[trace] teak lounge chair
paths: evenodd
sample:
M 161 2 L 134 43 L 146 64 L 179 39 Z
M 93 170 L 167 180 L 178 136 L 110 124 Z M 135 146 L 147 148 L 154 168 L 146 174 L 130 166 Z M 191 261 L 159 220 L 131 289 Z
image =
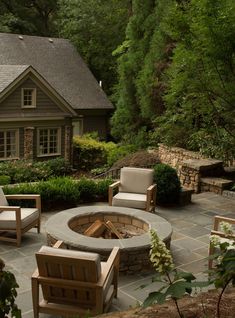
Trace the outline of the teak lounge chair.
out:
M 40 228 L 41 206 L 41 199 L 40 195 L 32 194 L 24 194 L 8 195 L 4 195 L 2 188 L 0 186 L 0 241 L 7 241 L 16 243 L 19 248 L 21 242 L 21 238 L 23 234 L 33 227 L 37 228 L 38 233 L 40 233 Z M 19 206 L 9 206 L 8 201 L 6 201 L 11 199 L 14 200 L 35 200 L 35 208 L 22 208 Z M 13 233 L 13 237 L 8 235 L 12 235 Z
M 154 211 L 156 204 L 156 184 L 153 184 L 153 176 L 154 172 L 153 169 L 149 169 L 130 167 L 122 167 L 120 173 L 120 180 L 116 182 L 109 186 L 109 206 L 117 206 L 128 207 L 132 208 L 143 209 L 147 211 Z M 114 190 L 118 188 L 118 193 L 114 196 Z
M 115 246 L 106 262 L 101 262 L 99 254 L 78 251 L 59 248 L 64 242 L 58 241 L 54 247 L 43 246 L 36 254 L 37 268 L 32 277 L 32 290 L 34 318 L 39 317 L 39 313 L 44 313 L 56 315 L 60 315 L 66 317 L 88 317 L 107 312 L 113 298 L 117 296 L 117 290 L 119 266 L 119 248 Z M 43 296 L 43 300 L 39 303 L 39 286 L 41 286 Z
M 235 219 L 226 217 L 219 216 L 215 216 L 214 221 L 213 230 L 211 230 L 211 235 L 217 235 L 223 238 L 227 238 L 235 240 L 235 235 L 226 235 L 218 229 L 221 222 L 226 222 L 231 224 L 235 224 Z M 212 269 L 213 265 L 213 260 L 212 255 L 216 252 L 216 248 L 210 243 L 209 250 L 209 255 L 208 268 L 211 269 Z

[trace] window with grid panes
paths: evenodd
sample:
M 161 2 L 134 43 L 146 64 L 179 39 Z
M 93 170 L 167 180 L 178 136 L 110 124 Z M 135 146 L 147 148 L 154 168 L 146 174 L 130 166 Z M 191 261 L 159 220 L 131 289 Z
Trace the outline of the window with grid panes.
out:
M 52 155 L 59 154 L 60 154 L 60 129 L 58 128 L 42 128 L 38 129 L 38 156 Z
M 14 159 L 19 157 L 18 140 L 18 130 L 0 130 L 0 160 L 3 159 Z
M 26 107 L 24 108 L 31 107 L 36 107 L 36 89 L 34 88 L 23 88 L 22 91 L 22 107 Z

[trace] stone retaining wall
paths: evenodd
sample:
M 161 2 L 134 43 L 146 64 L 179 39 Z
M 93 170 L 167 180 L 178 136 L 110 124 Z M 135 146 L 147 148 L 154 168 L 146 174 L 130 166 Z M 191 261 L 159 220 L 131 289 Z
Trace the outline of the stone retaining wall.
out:
M 192 189 L 195 193 L 199 193 L 201 191 L 200 186 L 200 181 L 202 177 L 209 176 L 220 176 L 223 172 L 223 161 L 212 159 L 208 159 L 204 157 L 199 153 L 185 150 L 181 148 L 175 147 L 169 147 L 165 145 L 161 144 L 157 150 L 158 155 L 161 162 L 169 165 L 176 169 L 182 186 L 188 189 Z

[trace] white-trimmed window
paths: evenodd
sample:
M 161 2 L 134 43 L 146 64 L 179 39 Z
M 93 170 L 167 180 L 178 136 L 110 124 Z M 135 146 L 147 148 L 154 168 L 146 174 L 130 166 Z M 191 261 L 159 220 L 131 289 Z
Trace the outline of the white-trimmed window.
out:
M 37 152 L 38 156 L 42 156 L 59 155 L 61 154 L 61 129 L 59 128 L 39 128 L 38 130 L 37 147 L 38 151 Z
M 9 159 L 17 159 L 19 156 L 19 131 L 17 130 L 11 129 L 13 130 L 8 129 L 10 130 L 0 130 L 0 160 Z
M 36 106 L 36 88 L 22 88 L 22 108 L 35 108 Z

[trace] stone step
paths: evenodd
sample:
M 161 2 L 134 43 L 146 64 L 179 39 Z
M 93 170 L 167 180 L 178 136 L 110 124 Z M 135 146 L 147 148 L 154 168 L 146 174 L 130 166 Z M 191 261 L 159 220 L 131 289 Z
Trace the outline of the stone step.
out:
M 210 177 L 200 178 L 200 191 L 203 192 L 209 191 L 210 192 L 214 192 L 218 194 L 222 194 L 223 190 L 228 189 L 232 186 L 233 182 L 232 180 L 224 179 L 226 178 Z

